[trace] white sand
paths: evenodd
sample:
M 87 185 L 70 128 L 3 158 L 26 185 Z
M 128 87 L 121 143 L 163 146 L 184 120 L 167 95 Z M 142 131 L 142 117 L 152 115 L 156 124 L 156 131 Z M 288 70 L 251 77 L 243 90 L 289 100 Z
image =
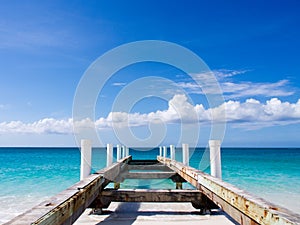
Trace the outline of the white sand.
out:
M 200 215 L 200 211 L 193 208 L 190 203 L 118 203 L 112 202 L 109 208 L 104 210 L 102 215 L 89 215 L 92 209 L 87 209 L 84 213 L 74 224 L 77 225 L 96 225 L 105 224 L 109 225 L 113 224 L 132 225 L 130 224 L 139 225 L 151 225 L 155 224 L 164 225 L 169 225 L 173 224 L 178 225 L 187 225 L 185 224 L 194 225 L 199 224 L 203 225 L 207 224 L 212 225 L 225 225 L 234 224 L 222 211 L 218 210 L 213 210 L 211 215 Z

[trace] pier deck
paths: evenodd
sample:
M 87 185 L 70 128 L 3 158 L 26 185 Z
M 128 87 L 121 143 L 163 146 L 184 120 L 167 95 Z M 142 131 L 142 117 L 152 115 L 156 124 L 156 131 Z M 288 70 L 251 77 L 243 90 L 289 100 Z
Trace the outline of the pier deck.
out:
M 80 217 L 76 224 L 117 224 L 113 220 L 122 221 L 122 224 L 153 224 L 152 219 L 160 224 L 187 224 L 207 224 L 205 222 L 218 221 L 214 224 L 233 224 L 233 220 L 238 224 L 248 225 L 261 224 L 276 224 L 281 225 L 300 224 L 300 216 L 254 196 L 229 184 L 193 168 L 171 159 L 159 156 L 154 160 L 133 160 L 130 155 L 88 177 L 62 192 L 10 221 L 6 225 L 37 224 L 42 225 L 65 224 L 72 224 Z M 182 189 L 182 182 L 190 182 L 197 190 L 146 190 L 137 189 L 127 190 L 119 189 L 120 183 L 127 179 L 160 179 L 162 178 L 171 179 L 176 185 L 177 189 Z M 88 208 L 94 208 L 98 212 L 102 212 L 102 215 L 88 215 Z M 115 190 L 105 188 L 111 182 L 115 183 Z M 204 216 L 210 209 L 213 214 Z

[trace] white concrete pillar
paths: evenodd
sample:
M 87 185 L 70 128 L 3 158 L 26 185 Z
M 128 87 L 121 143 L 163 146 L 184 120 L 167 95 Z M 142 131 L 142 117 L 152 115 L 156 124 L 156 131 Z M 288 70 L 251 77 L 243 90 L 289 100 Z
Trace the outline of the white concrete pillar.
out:
M 159 146 L 159 156 L 163 156 L 163 154 L 162 151 L 163 153 L 162 146 Z
M 167 156 L 167 147 L 165 146 L 163 146 L 163 157 L 166 158 Z
M 129 156 L 129 148 L 127 147 L 125 147 L 126 151 L 125 155 L 126 153 L 126 157 Z
M 211 175 L 215 177 L 220 179 L 222 178 L 221 163 L 221 158 L 220 147 L 221 145 L 220 140 L 209 140 L 210 156 L 210 161 Z
M 174 145 L 170 145 L 170 156 L 171 160 L 175 160 L 175 146 Z
M 117 148 L 117 161 L 120 161 L 122 156 L 121 149 L 121 147 L 118 143 Z
M 111 165 L 112 165 L 113 161 L 113 145 L 111 144 L 107 144 L 107 167 Z
M 122 158 L 125 158 L 126 155 L 125 146 L 122 146 Z
M 80 180 L 82 180 L 88 176 L 90 175 L 91 169 L 92 150 L 92 147 L 91 140 L 86 139 L 82 139 L 84 140 L 81 140 L 81 159 L 80 176 Z
M 187 144 L 182 144 L 182 148 L 183 160 L 183 164 L 187 166 L 189 166 L 189 145 Z

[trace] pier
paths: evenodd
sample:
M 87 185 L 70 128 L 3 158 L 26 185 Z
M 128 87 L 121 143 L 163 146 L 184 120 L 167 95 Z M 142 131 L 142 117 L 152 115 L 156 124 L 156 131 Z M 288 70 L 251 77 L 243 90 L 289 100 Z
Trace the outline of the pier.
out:
M 116 210 L 116 204 L 120 202 L 128 204 L 128 208 L 133 207 L 135 203 L 139 203 L 144 202 L 149 203 L 148 208 L 142 208 L 147 216 L 147 211 L 157 203 L 163 204 L 168 203 L 172 206 L 175 212 L 180 209 L 191 210 L 196 210 L 199 215 L 213 213 L 222 215 L 223 220 L 215 224 L 245 224 L 249 225 L 258 224 L 276 224 L 280 225 L 291 224 L 300 224 L 300 217 L 296 214 L 248 193 L 232 185 L 221 180 L 220 142 L 214 140 L 209 142 L 211 155 L 211 175 L 205 173 L 189 166 L 189 147 L 184 143 L 182 147 L 183 161 L 179 162 L 175 160 L 175 147 L 170 146 L 170 158 L 167 157 L 167 147 L 161 147 L 157 158 L 152 160 L 136 160 L 130 156 L 127 147 L 117 146 L 117 161 L 113 163 L 112 156 L 113 148 L 111 144 L 107 144 L 107 167 L 90 175 L 91 167 L 91 143 L 87 140 L 83 140 L 81 148 L 81 181 L 46 201 L 39 204 L 28 211 L 18 216 L 6 224 L 14 225 L 27 224 L 45 225 L 56 224 L 72 224 L 83 214 L 83 218 L 79 219 L 75 224 L 88 224 L 88 214 L 86 210 L 89 207 L 95 213 L 105 215 L 104 210 L 108 208 L 112 210 Z M 121 189 L 121 184 L 127 179 L 170 179 L 174 184 L 174 189 Z M 190 183 L 195 189 L 182 189 L 184 181 Z M 114 183 L 113 188 L 106 188 L 109 183 Z M 151 215 L 156 214 L 152 210 Z M 184 223 L 189 222 L 185 220 Z

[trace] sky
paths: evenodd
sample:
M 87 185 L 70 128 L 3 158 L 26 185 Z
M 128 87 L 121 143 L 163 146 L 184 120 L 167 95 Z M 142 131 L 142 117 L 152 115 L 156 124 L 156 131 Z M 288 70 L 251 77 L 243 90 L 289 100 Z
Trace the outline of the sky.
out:
M 180 142 L 195 143 L 199 146 L 206 146 L 211 134 L 213 123 L 227 125 L 222 131 L 222 147 L 300 147 L 300 70 L 299 66 L 300 34 L 300 2 L 295 0 L 283 1 L 198 1 L 194 0 L 180 1 L 65 1 L 1 0 L 0 18 L 0 146 L 77 146 L 74 128 L 73 109 L 74 101 L 80 82 L 95 60 L 112 50 L 127 43 L 148 40 L 170 42 L 189 50 L 201 58 L 209 68 L 218 84 L 224 101 L 215 106 L 210 104 L 204 89 L 198 85 L 197 79 L 206 77 L 208 73 L 197 73 L 192 76 L 179 68 L 159 62 L 142 62 L 129 65 L 116 72 L 99 88 L 96 103 L 93 108 L 95 118 L 86 118 L 84 126 L 93 126 L 102 144 L 110 143 L 117 144 L 126 140 L 131 147 L 146 143 L 150 145 L 180 145 Z M 129 99 L 118 99 L 135 85 L 139 83 L 139 88 L 130 90 L 130 97 L 137 98 L 128 110 Z M 141 141 L 130 140 L 129 133 Z M 223 119 L 219 116 L 224 110 L 226 115 Z M 149 141 L 157 134 L 156 142 Z M 138 95 L 143 96 L 137 101 Z M 212 115 L 217 115 L 213 121 Z

